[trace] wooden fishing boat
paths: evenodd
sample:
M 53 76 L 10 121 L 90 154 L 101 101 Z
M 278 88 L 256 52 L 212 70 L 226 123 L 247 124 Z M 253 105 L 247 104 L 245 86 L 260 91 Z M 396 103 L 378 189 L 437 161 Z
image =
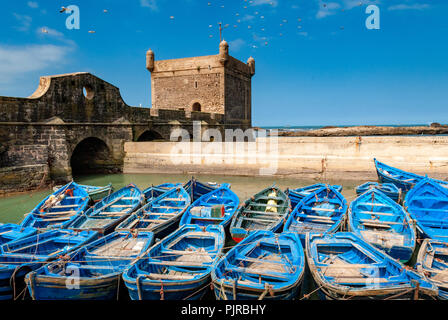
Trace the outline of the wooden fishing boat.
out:
M 366 182 L 356 188 L 356 192 L 357 196 L 359 196 L 368 191 L 372 189 L 376 189 L 380 191 L 387 196 L 393 200 L 398 203 L 400 203 L 402 199 L 401 196 L 401 189 L 400 189 L 393 184 L 391 183 L 381 183 L 383 184 L 376 182 Z
M 152 244 L 154 237 L 151 232 L 139 232 L 138 234 L 126 231 L 114 232 L 91 243 L 72 253 L 50 263 L 28 274 L 25 279 L 31 297 L 35 300 L 106 300 L 117 299 L 120 292 L 127 295 L 125 286 L 120 286 L 122 272 L 128 266 L 140 255 L 147 251 Z M 77 275 L 75 282 L 72 278 Z
M 230 189 L 230 184 L 228 183 L 219 184 L 215 182 L 201 182 L 192 177 L 193 178 L 186 183 L 185 183 L 183 187 L 189 193 L 192 200 L 192 201 L 196 201 L 198 199 L 202 196 L 208 193 L 221 187 L 226 187 Z
M 443 241 L 448 242 L 448 190 L 432 179 L 426 178 L 415 185 L 413 189 L 409 191 L 405 198 L 404 206 L 411 216 L 416 222 L 416 226 L 422 237 L 425 238 L 437 239 Z
M 288 215 L 291 211 L 291 206 L 290 201 L 286 194 L 274 185 L 259 192 L 247 200 L 245 202 L 237 212 L 231 222 L 230 231 L 232 237 L 234 241 L 239 242 L 247 236 L 251 231 L 258 230 L 266 230 L 275 232 L 279 230 L 288 217 Z
M 310 194 L 315 192 L 321 188 L 327 186 L 327 184 L 322 183 L 318 183 L 312 185 L 294 189 L 290 189 L 288 188 L 285 192 L 289 198 L 291 202 L 291 206 L 293 210 L 294 209 L 300 201 Z M 337 190 L 338 192 L 342 192 L 343 187 L 339 185 L 332 185 L 333 189 Z
M 418 272 L 423 275 L 431 282 L 439 288 L 438 297 L 444 300 L 448 300 L 448 244 L 439 240 L 425 239 L 420 248 L 415 266 Z
M 117 226 L 116 230 L 120 230 L 149 231 L 154 233 L 157 238 L 162 238 L 171 232 L 177 225 L 181 217 L 187 209 L 191 202 L 189 194 L 180 186 L 179 186 L 164 193 L 154 200 L 142 207 Z
M 97 203 L 83 214 L 79 216 L 68 224 L 66 228 L 79 231 L 84 230 L 93 230 L 105 235 L 111 233 L 115 228 L 119 224 L 126 219 L 129 215 L 140 207 L 144 200 L 143 195 L 139 188 L 132 184 L 131 184 L 106 197 Z
M 79 184 L 79 186 L 85 190 L 88 194 L 90 198 L 93 202 L 96 202 L 107 196 L 114 191 L 111 183 L 107 184 L 109 185 L 103 186 L 99 186 L 85 185 Z M 55 186 L 52 191 L 57 191 L 62 186 Z
M 155 186 L 151 186 L 144 190 L 143 192 L 146 202 L 148 203 L 157 198 L 164 193 L 172 189 L 183 185 L 180 183 L 175 184 L 171 183 L 165 183 L 160 185 Z
M 225 233 L 221 225 L 210 225 L 205 228 L 197 225 L 184 225 L 155 245 L 123 273 L 123 279 L 132 300 L 196 300 L 201 298 L 209 287 L 210 281 L 210 274 L 214 264 L 220 256 L 223 250 Z
M 86 191 L 75 182 L 71 182 L 62 187 L 55 192 L 44 199 L 29 213 L 25 217 L 20 225 L 23 227 L 33 227 L 39 229 L 54 229 L 59 228 L 63 229 L 78 216 L 86 210 L 89 200 L 89 196 Z
M 34 235 L 8 243 L 0 247 L 0 300 L 4 300 L 17 299 L 26 293 L 24 279 L 25 275 L 31 271 L 36 269 L 51 260 L 64 255 L 79 248 L 83 245 L 98 238 L 98 232 L 86 231 L 79 233 L 68 230 L 51 230 L 46 232 Z
M 437 287 L 416 272 L 409 269 L 382 251 L 364 241 L 353 233 L 345 232 L 341 232 L 333 234 L 307 234 L 306 241 L 306 256 L 310 272 L 317 286 L 320 297 L 327 300 L 362 299 L 368 300 L 399 299 L 435 298 L 438 293 Z
M 403 192 L 403 196 L 411 189 L 420 181 L 425 178 L 419 175 L 401 170 L 402 169 L 395 168 L 378 161 L 379 160 L 374 159 L 378 177 L 381 183 L 391 183 L 397 186 Z M 448 182 L 434 179 L 434 180 L 446 188 L 448 188 Z
M 13 224 L 0 224 L 0 246 L 10 242 L 28 237 L 37 233 L 37 229 L 30 227 L 23 227 L 19 225 Z
M 113 187 L 111 183 L 107 184 L 109 185 L 103 186 L 82 185 L 80 185 L 80 186 L 85 189 L 88 194 L 90 198 L 93 202 L 97 202 L 109 195 L 114 191 Z
M 353 232 L 365 241 L 388 253 L 392 257 L 404 263 L 408 261 L 411 257 L 415 248 L 416 242 L 416 233 L 414 224 L 409 215 L 401 206 L 377 189 L 370 189 L 353 201 L 350 205 L 348 216 L 348 231 Z
M 212 279 L 216 300 L 255 300 L 259 299 L 274 300 L 290 300 L 297 297 L 304 277 L 305 265 L 304 251 L 297 234 L 285 232 L 278 234 L 268 231 L 259 230 L 252 233 L 231 249 L 227 253 L 215 266 L 212 272 Z
M 180 225 L 191 224 L 197 224 L 201 226 L 204 226 L 212 224 L 217 224 L 222 225 L 224 229 L 229 225 L 231 220 L 238 209 L 239 203 L 239 199 L 237 195 L 227 187 L 221 187 L 204 195 L 195 201 L 192 204 L 181 218 Z
M 343 195 L 329 185 L 327 185 L 304 198 L 295 208 L 284 225 L 284 231 L 286 231 L 298 233 L 303 245 L 305 244 L 305 235 L 308 233 L 332 233 L 341 230 L 344 225 L 346 217 L 346 213 L 348 208 L 347 202 Z

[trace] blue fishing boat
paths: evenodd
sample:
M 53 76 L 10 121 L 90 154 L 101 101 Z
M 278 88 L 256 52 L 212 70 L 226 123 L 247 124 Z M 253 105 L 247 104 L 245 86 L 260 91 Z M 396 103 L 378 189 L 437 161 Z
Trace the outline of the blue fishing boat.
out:
M 123 279 L 132 300 L 198 300 L 206 293 L 210 283 L 210 274 L 214 264 L 220 256 L 223 250 L 225 233 L 221 225 L 210 225 L 206 227 L 195 225 L 184 225 L 151 248 L 146 254 L 141 257 L 123 273 Z
M 289 198 L 291 202 L 291 206 L 293 210 L 294 209 L 300 201 L 310 194 L 315 192 L 321 188 L 327 186 L 327 184 L 322 183 L 319 183 L 295 189 L 290 189 L 288 188 L 285 192 Z M 333 189 L 337 190 L 338 192 L 342 192 L 343 187 L 339 185 L 332 185 Z
M 183 187 L 189 193 L 192 200 L 192 201 L 196 201 L 198 199 L 202 196 L 208 193 L 221 187 L 226 187 L 230 189 L 230 184 L 228 183 L 219 184 L 215 182 L 201 182 L 192 177 L 193 178 L 186 183 L 185 183 Z
M 415 187 L 409 191 L 405 198 L 404 206 L 411 216 L 416 222 L 417 229 L 421 234 L 423 238 L 437 239 L 443 241 L 448 242 L 448 190 L 432 179 L 426 178 L 415 185 Z
M 13 224 L 0 224 L 0 246 L 13 241 L 28 237 L 37 233 L 37 229 L 30 227 L 23 227 L 19 225 Z
M 366 182 L 356 188 L 356 192 L 357 196 L 359 196 L 369 190 L 374 189 L 380 190 L 380 191 L 393 200 L 398 203 L 400 203 L 402 199 L 401 198 L 401 189 L 400 189 L 395 185 L 391 183 L 381 183 L 383 184 L 376 182 Z
M 285 232 L 278 234 L 268 231 L 259 230 L 252 233 L 231 249 L 227 253 L 215 266 L 212 272 L 212 279 L 216 300 L 255 300 L 259 299 L 272 300 L 290 300 L 297 297 L 304 277 L 305 265 L 304 251 L 297 234 Z
M 327 185 L 308 195 L 296 206 L 286 222 L 283 230 L 286 231 L 298 233 L 303 245 L 305 244 L 305 237 L 307 233 L 332 233 L 341 230 L 345 222 L 346 214 L 348 207 L 347 202 L 343 195 L 329 185 Z
M 420 274 L 425 276 L 428 280 L 438 287 L 439 291 L 438 297 L 444 300 L 448 300 L 448 244 L 439 240 L 425 239 L 422 244 L 419 251 L 415 267 Z
M 97 202 L 109 195 L 114 191 L 113 187 L 111 183 L 107 184 L 109 185 L 103 186 L 82 185 L 80 185 L 80 186 L 85 189 L 88 194 L 90 198 L 93 202 Z
M 179 186 L 164 193 L 138 210 L 117 226 L 116 230 L 141 231 L 146 231 L 153 232 L 157 238 L 162 238 L 168 234 L 176 228 L 181 217 L 187 209 L 191 202 L 189 194 L 180 186 Z
M 330 300 L 359 299 L 367 300 L 408 299 L 422 298 L 433 299 L 438 295 L 438 288 L 416 272 L 409 270 L 403 265 L 385 253 L 366 242 L 353 233 L 345 232 L 340 232 L 333 234 L 308 234 L 306 238 L 306 256 L 310 272 L 314 280 L 321 298 Z
M 79 233 L 68 230 L 51 230 L 46 232 L 34 235 L 15 241 L 6 244 L 0 247 L 0 300 L 18 299 L 26 294 L 25 285 L 23 281 L 26 274 L 40 267 L 51 260 L 75 250 L 88 243 L 98 238 L 98 233 L 86 231 Z
M 191 204 L 181 219 L 180 225 L 191 224 L 197 224 L 201 226 L 205 226 L 211 224 L 217 224 L 222 225 L 224 229 L 229 225 L 231 220 L 238 208 L 239 204 L 239 199 L 237 195 L 227 187 L 221 187 L 202 196 Z
M 391 183 L 397 186 L 403 192 L 403 196 L 411 189 L 420 181 L 425 177 L 416 174 L 404 171 L 400 169 L 395 168 L 385 164 L 374 159 L 375 164 L 379 180 L 382 183 Z M 434 180 L 438 183 L 442 185 L 446 188 L 448 188 L 448 182 L 439 180 Z
M 106 197 L 82 214 L 68 224 L 67 224 L 66 228 L 79 231 L 84 230 L 93 230 L 105 235 L 111 233 L 115 228 L 119 224 L 126 219 L 129 215 L 140 207 L 144 200 L 143 195 L 139 188 L 132 184 L 130 184 Z
M 398 259 L 405 264 L 411 257 L 415 248 L 416 242 L 416 234 L 415 227 L 409 215 L 401 206 L 377 189 L 371 189 L 364 193 L 351 203 L 348 215 L 348 231 L 353 232 L 365 241 L 388 253 L 391 257 Z
M 33 227 L 39 229 L 54 229 L 59 228 L 63 229 L 78 216 L 86 210 L 89 200 L 89 194 L 75 182 L 71 182 L 62 187 L 55 192 L 44 199 L 28 214 L 26 216 L 20 225 L 23 227 Z
M 151 232 L 144 232 L 134 233 L 126 231 L 114 232 L 91 243 L 72 253 L 50 263 L 28 274 L 25 280 L 31 297 L 35 300 L 108 300 L 117 299 L 121 292 L 127 295 L 125 286 L 120 289 L 122 271 L 147 250 L 153 243 L 154 237 Z
M 85 185 L 79 184 L 79 186 L 85 190 L 88 194 L 90 198 L 93 202 L 96 202 L 113 192 L 113 187 L 111 183 L 109 183 L 109 184 L 105 186 L 101 186 Z M 52 189 L 56 191 L 62 186 L 57 186 Z
M 172 189 L 183 185 L 180 183 L 175 184 L 171 183 L 165 183 L 160 185 L 155 186 L 151 186 L 144 190 L 143 192 L 146 202 L 148 203 L 157 198 L 164 193 Z
M 291 206 L 290 201 L 286 194 L 274 185 L 259 192 L 244 202 L 233 218 L 230 227 L 230 232 L 232 237 L 235 242 L 239 242 L 247 236 L 251 232 L 255 230 L 264 230 L 276 232 L 280 230 L 282 226 L 288 217 L 288 215 L 291 211 Z

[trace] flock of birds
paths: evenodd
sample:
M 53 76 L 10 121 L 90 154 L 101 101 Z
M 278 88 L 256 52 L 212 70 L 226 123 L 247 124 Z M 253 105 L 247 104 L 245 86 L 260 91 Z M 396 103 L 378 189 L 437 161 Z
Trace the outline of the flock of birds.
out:
M 268 47 L 269 40 L 274 38 L 274 34 L 268 35 L 267 32 L 267 28 L 262 24 L 257 29 L 255 25 L 256 21 L 255 18 L 259 18 L 259 21 L 264 22 L 267 14 L 259 11 L 255 11 L 251 14 L 242 15 L 238 12 L 234 13 L 234 18 L 236 19 L 233 25 L 233 29 L 242 28 L 244 22 L 247 22 L 247 29 L 253 31 L 252 37 L 255 42 L 258 42 Z M 244 5 L 241 9 L 246 10 L 251 6 L 255 5 L 254 0 L 243 0 Z M 230 24 L 224 24 L 221 22 L 217 22 L 221 31 L 230 27 Z M 297 29 L 302 31 L 303 27 L 301 23 L 303 18 L 297 17 Z M 70 9 L 64 6 L 58 11 L 61 13 L 69 13 Z M 288 23 L 288 19 L 281 19 L 279 26 L 282 27 Z M 265 3 L 273 7 L 277 6 L 277 2 L 272 1 Z M 327 3 L 321 3 L 322 9 L 328 9 L 329 7 Z M 42 33 L 49 33 L 47 28 L 42 28 Z M 207 2 L 208 7 L 212 7 L 215 5 L 211 2 Z M 211 31 L 214 26 L 212 23 L 207 26 Z M 254 49 L 258 47 L 255 43 L 250 45 Z M 357 6 L 363 6 L 363 2 L 357 2 Z M 173 20 L 176 19 L 172 14 L 168 19 Z M 88 33 L 93 34 L 97 32 L 93 30 L 89 30 Z M 282 30 L 278 34 L 281 38 L 284 34 Z M 225 5 L 221 4 L 222 5 L 216 4 L 221 8 L 225 8 Z M 213 38 L 214 36 L 210 31 L 209 38 Z M 108 9 L 103 9 L 103 13 L 108 13 Z M 344 26 L 340 26 L 339 29 L 344 30 Z M 340 11 L 345 12 L 344 7 Z M 257 34 L 261 32 L 261 37 Z M 303 32 L 304 35 L 307 32 Z

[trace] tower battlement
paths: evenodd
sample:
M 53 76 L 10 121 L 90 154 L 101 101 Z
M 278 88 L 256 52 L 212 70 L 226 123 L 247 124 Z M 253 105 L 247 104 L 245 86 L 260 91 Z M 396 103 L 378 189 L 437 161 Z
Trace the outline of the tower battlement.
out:
M 149 49 L 146 56 L 146 65 L 151 74 L 151 87 L 152 109 L 184 110 L 188 113 L 193 112 L 201 112 L 222 114 L 227 121 L 235 120 L 249 122 L 251 118 L 251 80 L 255 72 L 255 60 L 251 57 L 246 64 L 229 55 L 229 46 L 226 41 L 222 41 L 219 46 L 219 53 L 214 55 L 155 61 L 155 53 Z

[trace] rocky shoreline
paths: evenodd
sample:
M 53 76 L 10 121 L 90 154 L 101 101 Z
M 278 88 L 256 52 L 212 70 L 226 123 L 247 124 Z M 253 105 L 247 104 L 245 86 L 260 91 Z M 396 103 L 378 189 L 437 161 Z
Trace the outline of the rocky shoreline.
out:
M 367 126 L 345 127 L 326 127 L 319 129 L 299 131 L 279 130 L 278 136 L 293 137 L 301 137 L 305 136 L 312 137 L 319 137 L 356 136 L 392 136 L 399 135 L 397 136 L 406 135 L 435 135 L 448 134 L 448 125 L 442 125 L 434 123 L 429 126 L 398 127 L 382 126 Z

